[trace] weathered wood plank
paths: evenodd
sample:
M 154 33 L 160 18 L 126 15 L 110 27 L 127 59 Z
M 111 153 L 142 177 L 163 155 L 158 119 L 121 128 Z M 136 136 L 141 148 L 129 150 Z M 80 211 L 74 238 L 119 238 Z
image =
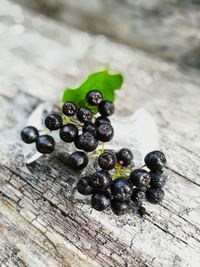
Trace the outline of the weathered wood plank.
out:
M 80 29 L 108 35 L 129 45 L 168 59 L 176 61 L 182 65 L 191 66 L 196 68 L 200 68 L 199 59 L 199 50 L 200 46 L 199 39 L 200 16 L 199 9 L 200 0 L 194 0 L 190 1 L 186 0 L 156 0 L 152 1 L 146 0 L 141 1 L 117 0 L 104 1 L 100 0 L 92 1 L 83 1 L 75 0 L 71 1 L 67 0 L 41 0 L 35 1 L 17 0 L 17 1 L 37 10 L 65 23 L 70 24 Z
M 101 36 L 94 36 L 62 26 L 44 17 L 38 16 L 22 9 L 24 20 L 20 31 L 16 31 L 16 24 L 13 19 L 12 12 L 0 18 L 1 33 L 0 66 L 0 167 L 0 226 L 2 234 L 0 238 L 0 260 L 2 266 L 92 266 L 198 266 L 200 261 L 199 222 L 200 208 L 199 165 L 200 146 L 198 135 L 200 129 L 199 118 L 200 113 L 199 96 L 199 79 L 180 72 L 176 65 L 157 60 L 150 56 L 113 42 Z M 59 149 L 52 155 L 43 157 L 29 167 L 25 166 L 23 155 L 23 149 L 19 134 L 29 115 L 37 104 L 44 100 L 55 102 L 59 97 L 62 88 L 82 79 L 88 72 L 104 66 L 121 71 L 125 76 L 125 85 L 123 91 L 119 92 L 116 104 L 117 112 L 122 113 L 132 112 L 141 105 L 147 108 L 154 116 L 159 126 L 162 146 L 168 157 L 169 180 L 166 189 L 166 197 L 161 205 L 155 206 L 145 203 L 148 213 L 143 219 L 131 214 L 118 218 L 109 211 L 102 213 L 91 210 L 88 204 L 76 201 L 71 198 L 71 191 L 80 174 L 71 172 L 60 159 Z

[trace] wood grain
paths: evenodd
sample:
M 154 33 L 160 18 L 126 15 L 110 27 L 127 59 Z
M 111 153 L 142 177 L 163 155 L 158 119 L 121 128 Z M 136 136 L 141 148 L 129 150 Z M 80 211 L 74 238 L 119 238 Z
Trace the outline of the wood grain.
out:
M 147 52 L 176 62 L 185 67 L 200 68 L 199 60 L 199 50 L 200 46 L 199 39 L 200 16 L 199 9 L 200 0 L 155 0 L 151 1 L 147 0 L 138 1 L 122 0 L 114 0 L 104 1 L 100 0 L 86 1 L 72 0 L 74 1 L 64 0 L 14 0 L 62 22 L 87 31 L 104 34 L 129 45 Z
M 101 36 L 95 36 L 66 27 L 42 16 L 20 8 L 23 18 L 23 24 L 16 24 L 12 10 L 17 7 L 8 1 L 10 11 L 0 17 L 1 36 L 0 51 L 0 162 L 1 166 L 0 171 L 0 265 L 4 267 L 27 266 L 39 267 L 84 266 L 200 266 L 200 256 L 199 222 L 200 214 L 200 148 L 199 135 L 200 129 L 199 78 L 182 72 L 176 65 L 156 59 L 152 56 L 116 43 Z M 62 161 L 58 150 L 50 156 L 44 156 L 33 164 L 26 167 L 23 156 L 23 146 L 19 134 L 32 110 L 42 101 L 56 102 L 64 87 L 78 83 L 90 72 L 105 66 L 113 70 L 122 72 L 125 77 L 125 86 L 118 94 L 116 105 L 118 114 L 132 113 L 141 106 L 146 108 L 154 117 L 159 126 L 162 148 L 167 154 L 169 178 L 166 188 L 166 196 L 161 205 L 145 204 L 148 214 L 141 218 L 130 213 L 122 217 L 115 217 L 109 210 L 102 213 L 92 210 L 87 203 L 73 200 L 71 193 L 80 174 L 70 171 Z

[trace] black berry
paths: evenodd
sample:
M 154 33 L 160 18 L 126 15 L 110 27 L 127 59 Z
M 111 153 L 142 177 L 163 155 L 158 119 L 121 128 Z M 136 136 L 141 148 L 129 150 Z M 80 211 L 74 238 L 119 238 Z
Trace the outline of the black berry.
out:
M 102 102 L 103 98 L 101 92 L 100 92 L 96 90 L 91 90 L 93 91 L 88 92 L 86 96 L 86 101 L 87 99 L 88 104 L 92 105 L 97 106 Z
M 142 217 L 147 214 L 145 207 L 144 207 L 140 205 L 138 208 L 138 213 L 137 211 L 138 215 L 140 215 Z
M 88 121 L 91 121 L 92 119 L 92 114 L 90 110 L 84 107 L 82 107 L 78 109 L 77 113 L 77 117 L 79 121 L 84 123 Z
M 104 170 L 101 170 L 96 172 L 92 175 L 91 180 L 91 182 L 93 189 L 97 191 L 101 191 L 106 189 L 110 186 L 112 181 L 112 177 L 110 173 L 108 171 Z
M 96 132 L 97 128 L 95 124 L 91 122 L 85 122 L 82 129 L 84 133 L 85 132 L 90 132 L 91 133 L 95 136 L 96 136 Z
M 64 115 L 65 113 L 65 115 L 71 117 L 69 116 L 74 116 L 76 114 L 77 110 L 77 109 L 76 105 L 72 102 L 65 102 L 62 107 L 62 111 Z
M 147 187 L 149 185 L 150 181 L 150 179 L 151 179 L 149 174 L 146 170 L 140 169 L 136 169 L 132 171 L 130 175 L 130 180 L 134 186 L 139 187 Z
M 113 197 L 114 198 L 122 201 L 130 199 L 133 191 L 133 187 L 129 180 L 126 179 L 122 177 L 120 177 L 113 181 L 113 182 L 111 186 L 111 193 Z
M 69 157 L 67 162 L 69 167 L 74 170 L 79 170 L 83 169 L 87 166 L 88 162 L 88 158 L 86 154 L 84 152 L 78 151 L 76 151 L 72 153 Z
M 39 152 L 43 154 L 47 154 L 53 152 L 53 151 L 55 147 L 55 142 L 52 136 L 46 135 L 42 135 L 38 137 L 36 141 L 36 147 L 38 151 Z
M 148 187 L 144 186 L 143 187 L 139 187 L 138 189 L 143 192 L 146 193 L 147 189 L 148 191 L 149 185 Z
M 97 139 L 103 142 L 107 142 L 111 140 L 113 138 L 114 134 L 114 130 L 111 124 L 109 124 L 105 123 L 107 124 L 102 124 L 98 126 L 97 131 Z
M 111 101 L 102 101 L 98 107 L 98 110 L 101 115 L 105 117 L 110 116 L 114 113 L 115 110 L 114 105 Z
M 141 189 L 135 188 L 134 187 L 133 192 L 131 198 L 132 201 L 137 205 L 141 205 L 145 199 L 145 192 L 140 190 Z
M 110 120 L 108 119 L 110 118 L 100 116 L 96 118 L 95 123 L 97 126 L 98 126 L 105 123 L 111 124 Z
M 101 154 L 98 159 L 98 163 L 100 167 L 104 170 L 109 170 L 113 169 L 116 165 L 117 161 L 115 154 L 111 152 L 105 152 Z
M 94 135 L 90 132 L 84 132 L 84 133 L 78 136 L 74 143 L 77 148 L 81 150 L 83 150 L 87 152 L 90 152 L 96 149 L 98 145 L 98 141 L 95 139 Z
M 80 178 L 77 184 L 77 189 L 80 194 L 85 195 L 91 195 L 93 192 L 94 191 L 91 185 L 91 178 L 86 176 L 87 177 L 84 177 Z
M 144 207 L 141 205 L 137 206 L 136 205 L 133 209 L 133 213 L 136 215 L 138 215 L 142 217 L 147 214 L 145 207 Z
M 153 151 L 149 153 L 148 153 L 145 158 L 144 160 L 146 165 L 149 169 L 153 171 L 156 170 L 161 170 L 166 164 L 166 158 L 164 154 L 160 151 Z
M 46 117 L 45 122 L 46 127 L 50 130 L 57 130 L 61 128 L 62 124 L 62 118 L 60 114 L 56 113 L 54 114 L 50 114 Z
M 129 207 L 129 201 L 122 201 L 115 199 L 114 198 L 111 202 L 111 208 L 113 212 L 117 215 L 122 215 L 126 213 Z
M 146 197 L 148 201 L 154 204 L 160 203 L 163 199 L 165 195 L 164 191 L 162 189 L 156 188 L 149 188 L 146 193 Z
M 99 211 L 103 211 L 104 210 L 110 206 L 110 202 L 111 202 L 110 196 L 108 192 L 97 192 L 93 194 L 91 200 L 91 206 L 95 209 Z
M 38 137 L 39 136 L 39 132 L 38 131 L 35 127 L 32 126 L 28 126 L 24 128 L 21 132 L 21 137 L 23 141 L 24 142 L 28 144 L 34 143 Z
M 59 133 L 61 140 L 63 140 L 65 142 L 69 143 L 75 141 L 78 136 L 78 128 L 75 126 L 77 125 L 71 124 L 70 123 L 68 124 L 62 125 L 64 126 L 60 129 L 60 133 Z
M 127 148 L 123 148 L 117 152 L 116 156 L 119 164 L 123 166 L 127 166 L 131 163 L 133 159 L 133 155 L 131 151 Z
M 154 171 L 150 171 L 149 173 L 151 178 L 151 180 L 150 184 L 152 188 L 161 188 L 166 184 L 167 178 L 167 174 L 162 170 L 158 170 Z

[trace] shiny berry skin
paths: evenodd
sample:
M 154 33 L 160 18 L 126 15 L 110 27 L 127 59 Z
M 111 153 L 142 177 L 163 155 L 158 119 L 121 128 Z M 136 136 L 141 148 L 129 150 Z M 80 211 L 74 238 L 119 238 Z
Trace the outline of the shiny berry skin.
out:
M 77 129 L 76 125 L 70 123 L 68 124 L 62 125 L 64 126 L 60 129 L 60 133 L 59 134 L 62 141 L 69 143 L 75 141 L 78 136 L 78 127 Z
M 123 148 L 117 152 L 116 155 L 117 159 L 119 164 L 123 166 L 127 166 L 131 163 L 133 159 L 133 155 L 131 151 L 127 148 Z
M 98 191 L 102 191 L 106 189 L 111 185 L 112 181 L 112 177 L 110 173 L 108 171 L 104 170 L 102 170 L 95 172 L 91 177 L 91 184 L 94 190 Z
M 67 162 L 69 167 L 74 170 L 80 170 L 84 169 L 87 165 L 89 160 L 88 159 L 87 155 L 84 152 L 80 151 L 76 151 L 72 153 L 69 157 Z
M 80 178 L 77 184 L 77 189 L 80 194 L 85 195 L 91 195 L 93 192 L 94 191 L 91 185 L 91 178 L 86 176 L 87 177 L 84 177 Z
M 110 196 L 108 192 L 104 191 L 106 192 L 97 192 L 92 195 L 91 202 L 91 206 L 98 211 L 102 211 L 109 207 L 111 202 Z
M 153 171 L 156 170 L 161 170 L 166 164 L 166 158 L 164 154 L 160 151 L 156 151 L 158 150 L 150 152 L 146 155 L 144 160 L 146 165 L 149 169 Z
M 70 117 L 75 115 L 77 111 L 77 109 L 76 105 L 72 102 L 65 102 L 62 107 L 62 113 L 65 115 Z
M 84 123 L 88 121 L 91 121 L 92 119 L 92 114 L 90 110 L 84 107 L 82 107 L 78 109 L 77 113 L 77 117 L 79 121 Z
M 91 122 L 85 122 L 82 128 L 82 131 L 85 132 L 89 132 L 93 134 L 95 137 L 96 135 L 97 128 L 95 124 Z
M 149 188 L 146 193 L 146 197 L 148 201 L 154 204 L 156 204 L 160 203 L 163 199 L 165 195 L 164 191 L 162 189 L 156 188 Z
M 151 179 L 150 186 L 153 188 L 161 188 L 166 184 L 167 178 L 167 174 L 162 170 L 157 170 L 155 171 L 151 171 L 149 172 Z
M 105 123 L 111 124 L 111 120 L 110 122 L 109 118 L 100 116 L 96 118 L 95 123 L 97 126 L 98 126 Z
M 100 167 L 104 170 L 109 170 L 113 169 L 116 165 L 117 161 L 115 154 L 111 152 L 105 152 L 101 154 L 98 159 L 98 163 Z
M 84 133 L 78 136 L 74 143 L 76 147 L 77 148 L 81 150 L 83 150 L 87 152 L 90 152 L 96 149 L 98 145 L 98 143 L 97 139 L 95 139 L 94 135 L 92 133 L 88 132 L 84 132 Z
M 130 180 L 133 185 L 137 187 L 147 187 L 150 183 L 150 179 L 151 179 L 149 174 L 146 170 L 140 169 L 137 169 L 133 170 L 130 174 Z
M 28 144 L 34 143 L 38 137 L 39 136 L 39 132 L 38 132 L 37 128 L 36 128 L 32 126 L 28 126 L 24 128 L 21 132 L 21 137 L 23 141 L 24 142 Z
M 78 138 L 81 136 L 79 135 L 74 142 L 75 147 L 80 150 L 83 150 L 82 143 L 80 139 L 82 138 Z
M 114 113 L 115 109 L 114 104 L 110 101 L 102 101 L 98 107 L 98 110 L 101 115 L 105 117 L 111 116 Z
M 88 104 L 95 106 L 97 106 L 102 102 L 103 98 L 101 92 L 100 92 L 96 90 L 91 90 L 93 91 L 89 91 L 86 96 L 86 101 L 87 99 Z
M 132 201 L 137 205 L 141 205 L 145 199 L 145 192 L 140 190 L 141 189 L 135 188 L 134 187 L 133 192 L 131 198 Z
M 42 135 L 38 137 L 36 141 L 36 147 L 38 151 L 39 152 L 43 154 L 47 154 L 53 152 L 53 151 L 55 147 L 55 141 L 52 136 L 46 135 Z
M 133 191 L 133 187 L 129 180 L 126 179 L 122 177 L 118 177 L 120 178 L 115 179 L 112 184 L 111 187 L 111 193 L 114 199 L 120 200 L 122 201 L 129 200 L 131 197 Z
M 107 142 L 111 140 L 113 138 L 114 134 L 114 130 L 111 124 L 107 124 L 107 123 L 105 124 L 100 124 L 102 125 L 98 126 L 97 131 L 97 139 L 101 141 L 102 142 Z
M 124 214 L 128 211 L 129 207 L 129 201 L 122 201 L 115 199 L 114 198 L 111 202 L 111 208 L 114 214 L 120 216 L 118 215 L 122 215 Z
M 145 187 L 139 187 L 138 189 L 143 192 L 146 193 L 147 189 L 148 191 L 149 185 L 148 187 L 144 186 Z
M 62 126 L 62 118 L 60 114 L 56 113 L 54 114 L 50 114 L 46 117 L 45 122 L 46 127 L 50 130 L 52 131 L 53 130 L 57 130 L 61 128 Z

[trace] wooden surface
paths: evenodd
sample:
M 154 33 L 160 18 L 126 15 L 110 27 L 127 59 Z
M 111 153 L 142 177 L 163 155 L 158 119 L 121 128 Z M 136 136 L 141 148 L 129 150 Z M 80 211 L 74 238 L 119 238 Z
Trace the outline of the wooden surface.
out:
M 87 0 L 83 1 L 77 0 L 25 0 L 15 0 L 25 5 L 50 16 L 58 20 L 76 27 L 80 29 L 112 36 L 115 40 L 119 40 L 131 46 L 165 58 L 171 60 L 178 61 L 181 66 L 191 66 L 196 68 L 200 68 L 199 58 L 200 44 L 199 40 L 200 28 L 200 0 L 144 0 L 140 1 L 132 0 Z
M 0 18 L 0 165 L 0 267 L 29 266 L 33 267 L 98 266 L 200 266 L 200 158 L 200 149 L 199 134 L 200 130 L 199 77 L 188 73 L 182 73 L 175 64 L 170 64 L 138 51 L 111 41 L 101 36 L 95 36 L 72 29 L 18 7 L 4 0 L 4 13 Z M 59 97 L 63 87 L 78 83 L 90 72 L 106 66 L 113 70 L 122 72 L 125 77 L 125 84 L 116 101 L 117 113 L 133 113 L 140 106 L 145 107 L 154 117 L 159 126 L 162 148 L 168 159 L 169 179 L 165 189 L 167 195 L 161 205 L 144 204 L 149 213 L 142 218 L 130 214 L 122 217 L 115 217 L 109 210 L 102 213 L 92 210 L 87 204 L 73 200 L 70 196 L 71 190 L 80 174 L 69 171 L 57 152 L 49 156 L 45 156 L 30 166 L 24 165 L 23 148 L 19 135 L 30 113 L 42 101 L 56 102 Z M 23 18 L 20 25 L 16 23 L 16 9 Z

